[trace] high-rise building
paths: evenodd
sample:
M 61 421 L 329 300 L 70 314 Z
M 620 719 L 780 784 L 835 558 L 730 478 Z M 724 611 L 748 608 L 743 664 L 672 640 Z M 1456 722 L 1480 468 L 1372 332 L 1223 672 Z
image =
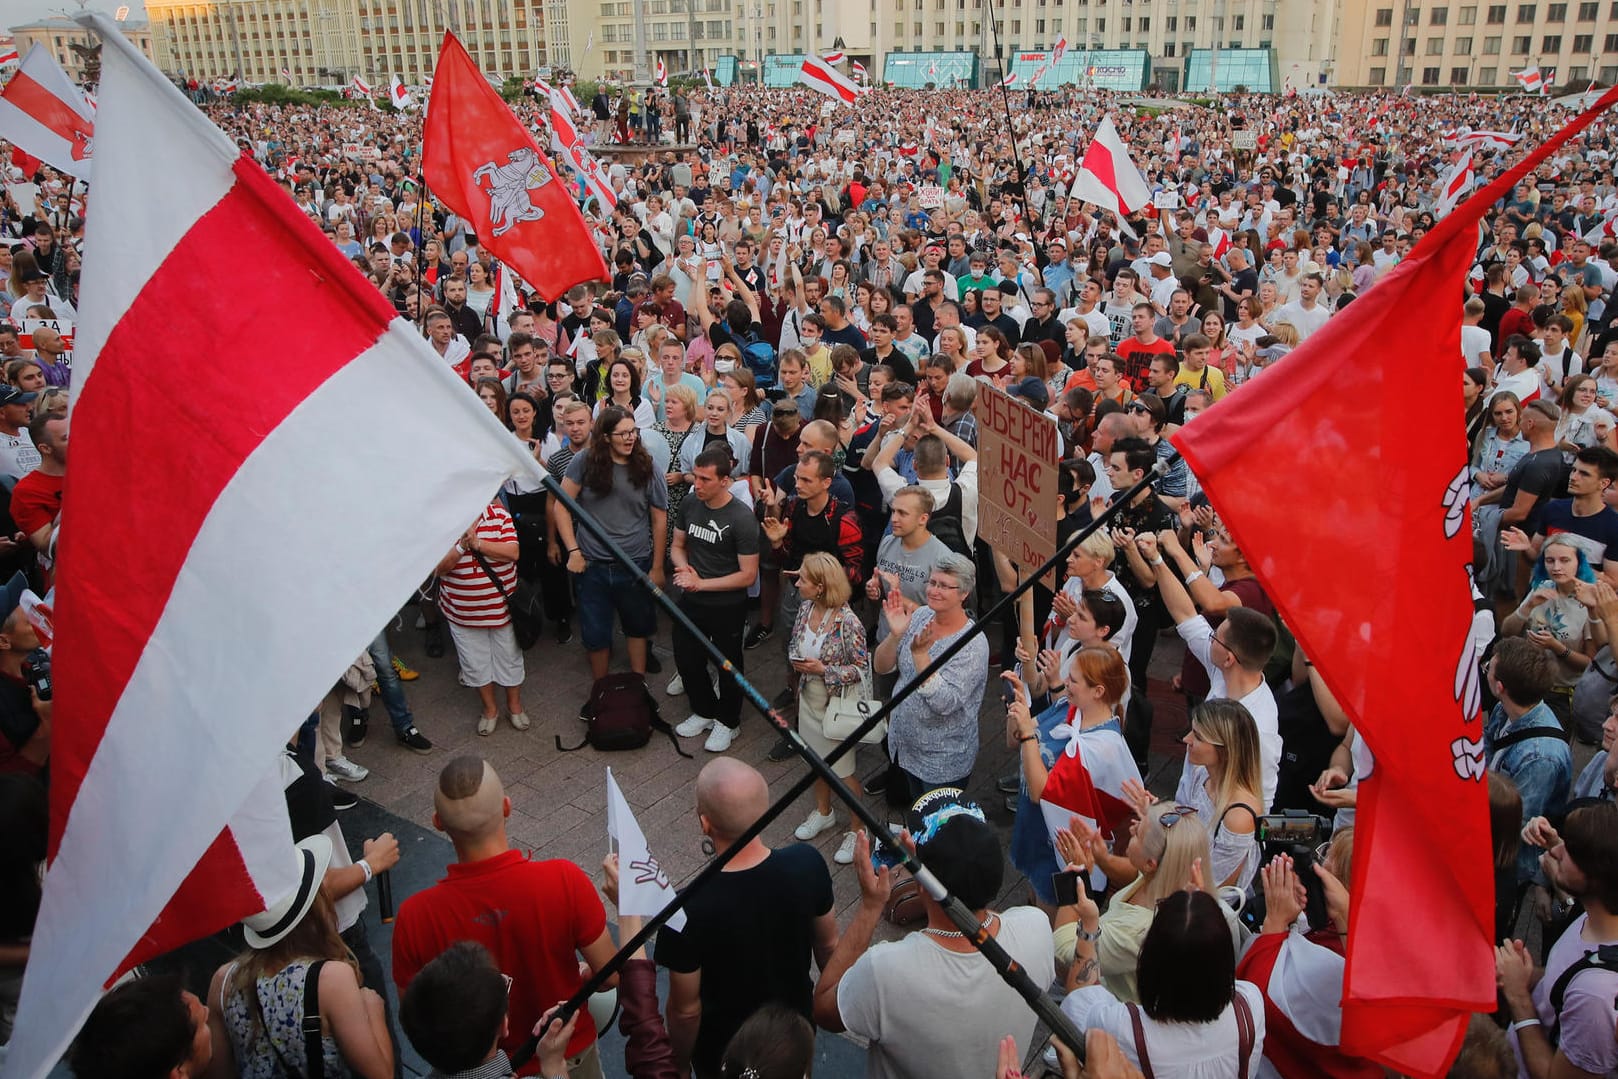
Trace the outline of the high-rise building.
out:
M 1424 89 L 1514 87 L 1511 73 L 1537 64 L 1548 85 L 1581 85 L 1595 78 L 1610 86 L 1618 77 L 1618 3 L 1613 0 L 1574 0 L 1570 2 L 1453 3 L 1416 0 L 1356 0 L 1352 18 L 1345 17 L 1340 44 L 1341 68 L 1336 82 L 1346 86 L 1389 87 L 1411 85 Z
M 36 22 L 9 28 L 19 55 L 24 57 L 36 43 L 45 48 L 76 82 L 84 80 L 84 59 L 72 46 L 90 47 L 95 41 L 95 35 L 71 20 L 63 18 L 50 18 Z M 131 19 L 120 24 L 123 34 L 149 58 L 154 58 L 153 36 L 147 21 Z

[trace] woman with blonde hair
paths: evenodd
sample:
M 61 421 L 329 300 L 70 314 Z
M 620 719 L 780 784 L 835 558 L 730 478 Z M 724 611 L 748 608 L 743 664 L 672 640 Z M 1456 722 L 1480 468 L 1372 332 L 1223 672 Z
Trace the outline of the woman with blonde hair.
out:
M 966 335 L 960 327 L 949 327 L 940 330 L 937 337 L 938 350 L 952 361 L 956 370 L 964 370 L 971 361 L 967 354 Z
M 796 585 L 802 598 L 789 640 L 788 657 L 799 678 L 798 721 L 800 735 L 815 752 L 825 757 L 838 743 L 826 735 L 823 724 L 833 694 L 870 694 L 869 657 L 864 626 L 849 606 L 852 589 L 844 566 L 827 552 L 811 552 L 803 558 Z M 815 782 L 815 808 L 795 833 L 796 838 L 807 843 L 837 824 L 832 808 L 830 788 L 824 781 Z M 836 774 L 857 794 L 862 790 L 855 774 L 855 753 L 846 754 L 832 766 Z M 848 830 L 833 858 L 838 865 L 852 863 L 856 831 Z
M 1566 316 L 1573 321 L 1574 327 L 1566 336 L 1570 348 L 1578 348 L 1588 316 L 1588 301 L 1583 288 L 1565 288 L 1562 293 L 1560 313 Z
M 1261 758 L 1257 726 L 1250 712 L 1240 702 L 1211 698 L 1192 711 L 1190 729 L 1182 740 L 1188 750 L 1176 796 L 1180 803 L 1194 808 L 1211 834 L 1209 880 L 1216 885 L 1232 885 L 1245 891 L 1257 870 L 1261 851 L 1256 836 L 1258 818 L 1263 814 Z

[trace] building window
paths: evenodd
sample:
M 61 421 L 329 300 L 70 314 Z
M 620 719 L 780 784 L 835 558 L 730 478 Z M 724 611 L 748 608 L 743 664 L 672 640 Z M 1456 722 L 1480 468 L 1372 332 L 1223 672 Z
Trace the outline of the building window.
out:
M 1605 52 L 1618 51 L 1618 33 L 1605 35 L 1604 44 Z
M 1463 85 L 1467 84 L 1469 77 L 1468 69 L 1464 67 L 1452 67 L 1450 81 L 1452 85 Z
M 1046 33 L 1046 19 L 1038 19 L 1036 22 L 1036 33 L 1042 36 Z
M 1516 21 L 1519 23 L 1531 23 L 1535 20 L 1537 4 L 1519 4 L 1517 8 L 1517 14 Z
M 1237 14 L 1233 16 L 1233 23 L 1232 27 L 1233 31 L 1240 32 L 1244 30 L 1244 24 L 1245 16 L 1242 14 Z
M 1588 77 L 1588 67 L 1584 65 L 1572 66 L 1566 79 L 1568 83 L 1577 83 L 1585 81 Z
M 1470 26 L 1475 24 L 1477 8 L 1474 6 L 1466 6 L 1459 9 L 1459 15 L 1458 24 L 1464 26 Z
M 1274 15 L 1273 14 L 1263 14 L 1261 17 L 1261 31 L 1269 32 L 1274 30 Z M 1260 46 L 1263 47 L 1268 47 L 1267 43 Z
M 1567 7 L 1567 3 L 1550 3 L 1547 9 L 1547 21 L 1559 23 L 1566 21 Z
M 1526 35 L 1513 37 L 1513 55 L 1524 55 L 1528 54 L 1531 48 L 1531 37 Z
M 1385 38 L 1373 39 L 1372 46 L 1372 56 L 1382 57 L 1388 55 L 1388 49 L 1389 39 Z
M 1369 85 L 1377 86 L 1384 85 L 1386 81 L 1386 67 L 1373 67 L 1369 69 L 1368 78 Z
M 1193 33 L 1196 29 L 1196 16 L 1186 16 L 1186 30 Z
M 1106 21 L 1105 17 L 1097 17 L 1096 22 L 1096 34 L 1104 34 L 1106 31 Z
M 1379 27 L 1387 27 L 1392 25 L 1392 8 L 1383 8 L 1376 11 L 1374 26 Z
M 1573 51 L 1577 54 L 1581 55 L 1591 53 L 1593 46 L 1593 35 L 1589 34 L 1574 35 L 1573 46 Z
M 1593 0 L 1589 0 L 1579 4 L 1577 17 L 1579 22 L 1591 22 L 1596 21 L 1598 14 L 1598 3 Z
M 1469 37 L 1459 37 L 1455 39 L 1453 52 L 1457 55 L 1471 55 L 1473 38 Z
M 945 32 L 945 23 L 941 22 L 935 22 L 935 35 L 939 37 L 943 36 Z
M 1141 16 L 1138 20 L 1138 28 L 1140 32 L 1145 33 L 1150 31 L 1150 16 Z
M 1425 86 L 1433 86 L 1438 84 L 1440 76 L 1440 69 L 1437 67 L 1423 67 L 1422 72 L 1421 83 Z
M 1431 56 L 1439 56 L 1443 55 L 1444 47 L 1444 41 L 1440 38 L 1436 38 L 1427 40 L 1426 55 Z
M 1176 45 L 1173 41 L 1164 43 L 1164 54 L 1166 58 L 1173 58 L 1176 54 Z
M 1171 15 L 1166 17 L 1166 31 L 1172 33 L 1178 31 L 1178 17 Z
M 1506 5 L 1492 5 L 1488 8 L 1487 19 L 1488 24 L 1504 24 L 1507 10 Z M 1614 1 L 1618 4 L 1618 0 Z
M 1126 16 L 1122 18 L 1122 32 L 1126 34 L 1132 32 L 1132 17 Z
M 1483 44 L 1483 54 L 1488 55 L 1498 55 L 1500 52 L 1502 39 L 1496 35 L 1491 37 L 1485 37 Z
M 1479 78 L 1478 85 L 1486 86 L 1490 86 L 1496 83 L 1497 68 L 1483 68 L 1479 73 Z
M 1448 9 L 1443 7 L 1436 7 L 1430 11 L 1429 18 L 1429 25 L 1436 26 L 1442 26 L 1447 24 Z
M 1561 35 L 1544 35 L 1542 39 L 1542 52 L 1554 54 L 1560 52 L 1562 47 L 1562 39 Z
M 1419 19 L 1420 9 L 1413 7 L 1405 12 L 1404 24 L 1408 26 L 1413 26 L 1419 24 Z
M 1413 38 L 1405 38 L 1402 44 L 1402 53 L 1406 56 L 1414 56 L 1416 53 L 1416 40 Z

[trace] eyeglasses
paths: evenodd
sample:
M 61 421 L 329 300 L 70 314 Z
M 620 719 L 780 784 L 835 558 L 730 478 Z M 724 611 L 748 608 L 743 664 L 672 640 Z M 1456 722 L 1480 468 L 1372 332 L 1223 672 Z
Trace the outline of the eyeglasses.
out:
M 1180 804 L 1176 804 L 1171 811 L 1163 814 L 1158 819 L 1160 825 L 1165 832 L 1171 829 L 1183 818 L 1194 818 L 1198 815 L 1196 809 Z
M 637 427 L 621 431 L 615 431 L 611 433 L 611 437 L 632 440 L 638 437 L 639 432 Z
M 1126 412 L 1133 413 L 1149 413 L 1150 409 L 1146 406 L 1136 403 L 1132 403 L 1125 408 Z

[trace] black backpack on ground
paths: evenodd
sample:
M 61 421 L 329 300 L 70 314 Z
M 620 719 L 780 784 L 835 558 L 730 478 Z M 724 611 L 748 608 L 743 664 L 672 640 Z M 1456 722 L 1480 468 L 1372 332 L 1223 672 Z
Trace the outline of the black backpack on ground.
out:
M 689 758 L 693 756 L 681 748 L 671 727 L 661 719 L 659 706 L 646 685 L 643 675 L 631 672 L 607 674 L 593 684 L 589 700 L 595 713 L 587 722 L 584 740 L 572 747 L 564 747 L 560 735 L 554 736 L 557 751 L 569 752 L 588 746 L 599 751 L 608 752 L 638 749 L 649 743 L 654 730 L 665 734 L 680 755 Z

